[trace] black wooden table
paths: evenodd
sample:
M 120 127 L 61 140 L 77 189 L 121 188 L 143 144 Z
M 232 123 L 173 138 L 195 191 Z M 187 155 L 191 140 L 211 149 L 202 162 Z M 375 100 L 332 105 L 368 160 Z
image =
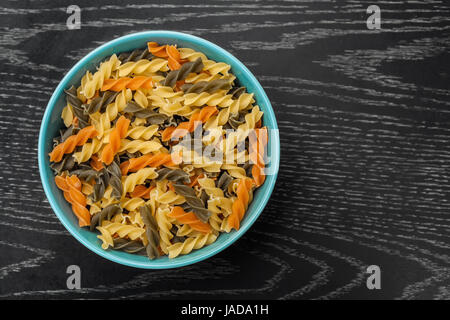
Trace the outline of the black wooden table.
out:
M 164 4 L 141 0 L 124 6 L 123 1 L 37 1 L 3 1 L 0 10 L 0 131 L 1 188 L 0 197 L 0 298 L 130 298 L 309 299 L 450 298 L 450 86 L 450 4 L 445 0 L 380 2 L 381 30 L 369 30 L 366 24 L 369 1 L 324 1 L 311 0 L 289 1 L 168 1 Z M 223 252 L 201 263 L 174 270 L 140 270 L 115 264 L 96 255 L 77 242 L 64 228 L 52 211 L 42 189 L 37 164 L 37 139 L 44 110 L 53 91 L 65 73 L 83 56 L 98 45 L 128 33 L 159 29 L 182 31 L 203 37 L 229 50 L 248 66 L 261 82 L 273 104 L 280 130 L 282 155 L 278 181 L 270 201 L 259 219 L 244 237 Z M 82 271 L 81 290 L 69 290 L 66 286 L 68 265 L 79 265 Z M 73 4 L 81 7 L 81 30 L 69 30 L 66 24 L 68 6 Z M 381 290 L 368 290 L 366 267 L 377 264 L 381 270 Z

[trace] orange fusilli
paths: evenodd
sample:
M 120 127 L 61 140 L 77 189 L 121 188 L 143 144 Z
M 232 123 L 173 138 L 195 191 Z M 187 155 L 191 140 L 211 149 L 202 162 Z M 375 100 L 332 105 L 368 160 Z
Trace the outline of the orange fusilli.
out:
M 208 233 L 211 232 L 211 228 L 209 224 L 201 221 L 199 219 L 193 212 L 185 212 L 182 207 L 177 206 L 176 205 L 168 215 L 170 217 L 174 218 L 180 222 L 180 223 L 187 224 L 193 229 L 200 232 L 204 233 Z
M 62 160 L 64 154 L 71 153 L 74 151 L 77 146 L 81 146 L 85 144 L 87 140 L 94 137 L 98 134 L 94 126 L 89 126 L 82 129 L 75 135 L 69 137 L 63 142 L 56 146 L 49 155 L 50 157 L 50 161 L 54 162 L 58 162 Z
M 90 213 L 86 207 L 87 201 L 85 196 L 81 191 L 82 183 L 76 175 L 66 177 L 58 176 L 55 177 L 55 182 L 59 189 L 63 190 L 65 199 L 72 205 L 72 209 L 75 214 L 79 220 L 79 226 L 90 226 Z
M 232 212 L 228 218 L 228 226 L 230 229 L 234 228 L 239 231 L 241 221 L 247 209 L 250 197 L 249 193 L 250 193 L 253 184 L 252 180 L 248 179 L 249 178 L 245 178 L 240 180 L 236 193 L 237 197 L 232 206 Z
M 128 161 L 124 162 L 120 165 L 121 169 L 122 175 L 126 175 L 129 172 L 135 172 L 139 170 L 148 166 L 156 168 L 163 165 L 170 167 L 177 165 L 173 162 L 172 155 L 167 153 L 158 153 L 156 154 L 147 154 L 137 158 L 132 158 Z
M 201 123 L 205 123 L 211 116 L 215 115 L 218 111 L 216 107 L 212 106 L 206 106 L 192 114 L 191 118 L 188 121 L 180 123 L 177 127 L 173 126 L 167 127 L 162 133 L 162 140 L 167 141 L 171 139 L 178 139 L 184 137 L 188 133 L 194 131 L 197 125 Z
M 122 115 L 117 121 L 116 126 L 111 132 L 109 138 L 109 142 L 104 148 L 102 152 L 101 157 L 102 162 L 108 165 L 113 161 L 115 155 L 120 148 L 121 140 L 123 138 L 126 136 L 130 122 L 131 121 Z

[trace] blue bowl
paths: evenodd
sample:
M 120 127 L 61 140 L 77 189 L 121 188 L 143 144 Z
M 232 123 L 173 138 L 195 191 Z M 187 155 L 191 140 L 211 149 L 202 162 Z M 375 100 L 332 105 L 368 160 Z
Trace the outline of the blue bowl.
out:
M 111 41 L 95 49 L 77 63 L 64 77 L 54 92 L 46 108 L 41 125 L 38 146 L 38 156 L 40 175 L 45 192 L 50 204 L 57 216 L 65 227 L 78 241 L 97 254 L 110 260 L 121 264 L 139 268 L 154 269 L 162 269 L 180 267 L 195 263 L 210 257 L 228 247 L 247 231 L 259 216 L 269 199 L 275 184 L 279 165 L 280 151 L 280 144 L 276 119 L 268 97 L 259 83 L 251 72 L 236 58 L 231 54 L 218 46 L 201 38 L 182 33 L 166 31 L 150 31 L 131 34 Z M 264 184 L 255 192 L 253 200 L 242 222 L 239 230 L 220 234 L 216 242 L 199 250 L 195 250 L 189 254 L 170 259 L 166 256 L 154 260 L 150 260 L 144 256 L 130 254 L 119 251 L 101 249 L 101 243 L 96 234 L 78 226 L 78 222 L 69 205 L 54 182 L 54 175 L 51 169 L 48 154 L 52 148 L 52 140 L 64 125 L 60 116 L 65 103 L 65 95 L 63 90 L 69 88 L 73 85 L 78 86 L 82 77 L 87 70 L 94 71 L 101 61 L 115 53 L 131 51 L 137 48 L 145 48 L 148 41 L 155 41 L 162 44 L 176 44 L 180 47 L 188 47 L 204 53 L 212 60 L 229 64 L 239 83 L 247 88 L 248 92 L 254 93 L 256 102 L 264 113 L 263 124 L 269 128 L 269 136 L 267 154 L 270 160 L 269 168 L 273 174 L 267 176 Z

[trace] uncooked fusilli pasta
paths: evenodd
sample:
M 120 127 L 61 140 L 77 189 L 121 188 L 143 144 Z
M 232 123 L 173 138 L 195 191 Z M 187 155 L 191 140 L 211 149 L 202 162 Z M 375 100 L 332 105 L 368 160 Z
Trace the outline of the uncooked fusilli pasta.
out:
M 264 183 L 266 162 L 264 158 L 268 137 L 267 129 L 263 125 L 263 113 L 255 103 L 254 95 L 238 84 L 229 64 L 210 60 L 204 53 L 189 49 L 150 41 L 146 47 L 108 57 L 94 70 L 86 72 L 77 87 L 73 86 L 65 90 L 66 98 L 61 115 L 64 128 L 54 140 L 54 147 L 49 156 L 55 175 L 55 183 L 71 206 L 80 226 L 98 233 L 99 245 L 106 250 L 121 250 L 130 254 L 143 254 L 155 260 L 162 255 L 175 258 L 214 243 L 221 233 L 239 229 L 253 198 L 253 191 Z

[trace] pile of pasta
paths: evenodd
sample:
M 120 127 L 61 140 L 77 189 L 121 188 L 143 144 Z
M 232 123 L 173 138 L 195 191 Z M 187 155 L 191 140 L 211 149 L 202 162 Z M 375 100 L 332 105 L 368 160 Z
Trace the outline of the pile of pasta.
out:
M 102 248 L 146 255 L 151 259 L 165 255 L 174 258 L 213 243 L 221 233 L 238 229 L 252 199 L 254 190 L 264 183 L 264 154 L 267 141 L 267 129 L 261 125 L 263 113 L 255 103 L 253 95 L 237 85 L 236 77 L 230 72 L 230 64 L 209 60 L 203 53 L 186 48 L 149 42 L 148 47 L 112 56 L 100 63 L 96 71 L 84 74 L 79 86 L 65 90 L 67 103 L 61 114 L 65 127 L 54 140 L 54 147 L 49 155 L 57 186 L 63 193 L 82 227 L 98 233 Z M 195 141 L 195 134 L 199 127 L 201 131 L 200 148 L 212 147 L 228 155 L 239 155 L 241 161 L 215 161 L 181 143 L 187 137 Z M 249 131 L 257 132 L 254 142 L 248 142 Z M 231 138 L 224 133 L 231 128 L 237 132 Z

